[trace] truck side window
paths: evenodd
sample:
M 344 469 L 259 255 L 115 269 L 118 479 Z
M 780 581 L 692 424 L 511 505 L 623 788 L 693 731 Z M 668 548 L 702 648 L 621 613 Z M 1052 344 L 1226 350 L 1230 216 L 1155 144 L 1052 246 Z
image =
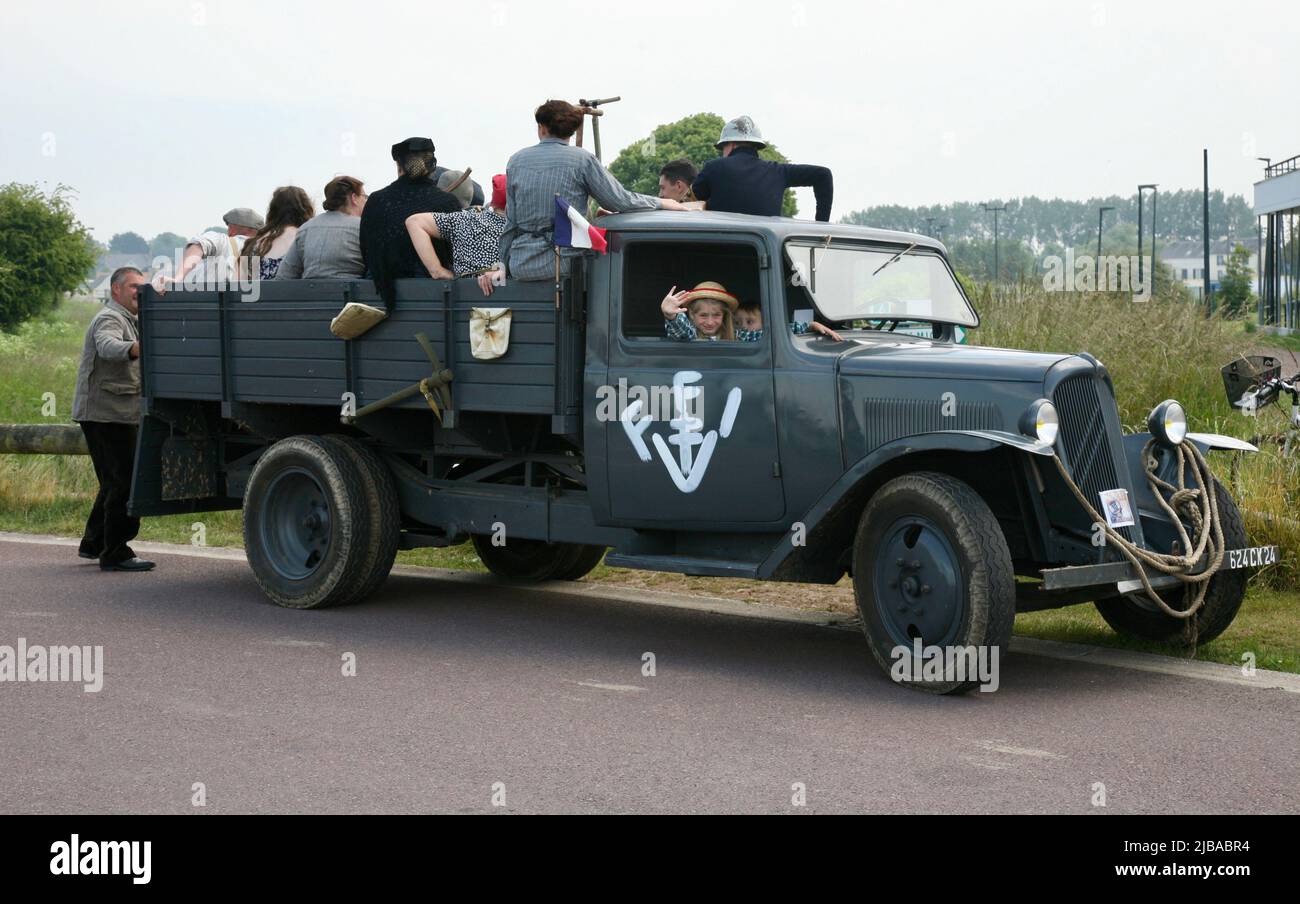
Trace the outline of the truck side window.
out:
M 743 302 L 761 300 L 759 261 L 757 251 L 752 245 L 739 243 L 669 242 L 644 241 L 629 243 L 624 252 L 622 331 L 627 339 L 665 341 L 665 322 L 660 305 L 666 293 L 675 285 L 679 291 L 691 288 L 704 281 L 713 281 L 721 284 Z

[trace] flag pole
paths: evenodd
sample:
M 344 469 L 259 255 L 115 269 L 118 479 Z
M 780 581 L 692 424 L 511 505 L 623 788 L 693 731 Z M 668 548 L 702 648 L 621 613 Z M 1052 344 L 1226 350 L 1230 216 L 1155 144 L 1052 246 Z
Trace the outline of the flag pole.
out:
M 555 283 L 555 307 L 557 311 L 560 309 L 561 299 L 560 264 L 560 250 L 558 245 L 553 246 L 555 259 L 554 261 Z

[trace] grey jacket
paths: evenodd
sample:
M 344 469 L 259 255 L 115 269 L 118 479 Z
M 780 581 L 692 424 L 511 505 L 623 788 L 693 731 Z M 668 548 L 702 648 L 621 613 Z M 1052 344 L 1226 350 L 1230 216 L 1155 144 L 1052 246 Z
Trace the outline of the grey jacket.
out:
M 139 337 L 138 318 L 116 302 L 111 301 L 95 316 L 87 330 L 79 366 L 71 418 L 75 421 L 137 424 L 140 417 L 141 377 L 140 360 L 130 358 L 130 348 Z
M 276 279 L 336 279 L 363 278 L 365 269 L 359 240 L 360 218 L 335 211 L 324 211 L 301 226 L 290 248 L 285 254 L 276 275 Z

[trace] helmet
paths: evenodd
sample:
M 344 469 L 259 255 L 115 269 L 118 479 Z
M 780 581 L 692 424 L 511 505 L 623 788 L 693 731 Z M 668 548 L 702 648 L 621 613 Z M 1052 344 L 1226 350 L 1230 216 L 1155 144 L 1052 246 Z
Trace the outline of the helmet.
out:
M 715 147 L 720 147 L 727 142 L 746 142 L 755 144 L 760 147 L 767 147 L 760 130 L 749 116 L 743 115 L 725 123 Z

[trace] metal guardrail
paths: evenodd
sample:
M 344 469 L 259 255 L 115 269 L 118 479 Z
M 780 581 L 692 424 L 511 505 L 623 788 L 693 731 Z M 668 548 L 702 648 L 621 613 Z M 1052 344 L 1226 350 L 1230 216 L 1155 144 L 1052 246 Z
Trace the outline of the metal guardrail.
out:
M 1265 168 L 1265 174 L 1266 178 L 1270 178 L 1300 169 L 1300 155 L 1286 159 L 1270 165 Z
M 0 424 L 0 454 L 38 454 L 83 455 L 89 454 L 82 430 L 76 425 L 54 424 Z

